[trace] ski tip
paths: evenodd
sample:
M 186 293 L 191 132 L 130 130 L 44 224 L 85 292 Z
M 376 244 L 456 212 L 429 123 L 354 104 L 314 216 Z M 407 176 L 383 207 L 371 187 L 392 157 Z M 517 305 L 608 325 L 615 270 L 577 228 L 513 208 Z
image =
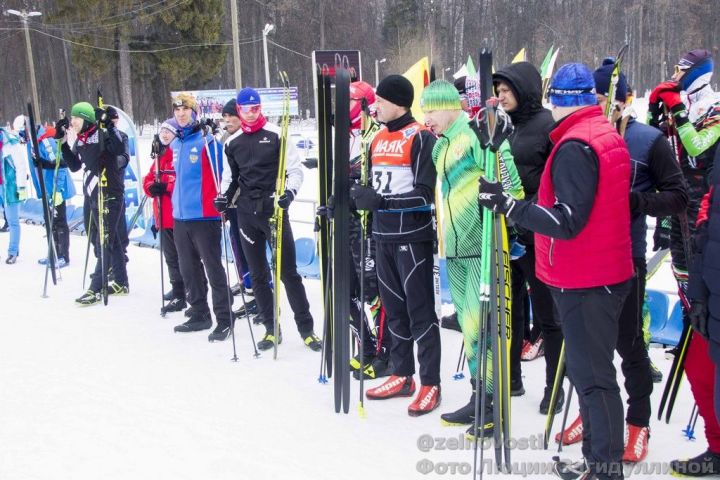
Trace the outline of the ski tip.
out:
M 365 408 L 364 410 L 364 406 L 361 402 L 358 406 L 358 412 L 359 416 L 361 419 L 365 419 L 367 418 Z

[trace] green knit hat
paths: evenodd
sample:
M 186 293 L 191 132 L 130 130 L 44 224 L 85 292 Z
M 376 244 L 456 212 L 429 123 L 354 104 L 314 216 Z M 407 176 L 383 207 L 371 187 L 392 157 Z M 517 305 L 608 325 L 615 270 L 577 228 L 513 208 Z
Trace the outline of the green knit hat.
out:
M 78 117 L 83 119 L 91 123 L 95 123 L 96 119 L 95 112 L 93 107 L 90 103 L 86 102 L 81 102 L 74 104 L 71 110 L 71 116 Z
M 444 80 L 436 80 L 431 83 L 423 90 L 420 102 L 421 109 L 425 112 L 440 110 L 461 110 L 462 108 L 459 93 L 453 84 Z

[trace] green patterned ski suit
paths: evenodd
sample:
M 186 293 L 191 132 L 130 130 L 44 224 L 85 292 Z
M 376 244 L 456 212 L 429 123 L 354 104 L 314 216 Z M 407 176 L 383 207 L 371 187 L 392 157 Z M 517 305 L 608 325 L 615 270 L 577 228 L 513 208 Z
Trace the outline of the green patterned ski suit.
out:
M 479 177 L 484 173 L 482 168 L 485 154 L 477 137 L 469 125 L 467 116 L 463 113 L 439 138 L 433 150 L 433 158 L 438 176 L 441 180 L 445 247 L 450 290 L 464 338 L 464 348 L 472 377 L 476 376 L 478 332 L 479 328 L 480 300 L 482 216 L 477 201 Z M 508 144 L 506 140 L 500 147 L 501 163 L 501 180 L 506 191 L 515 198 L 524 198 L 524 192 Z M 487 360 L 485 391 L 492 394 L 492 355 L 489 334 L 486 351 Z

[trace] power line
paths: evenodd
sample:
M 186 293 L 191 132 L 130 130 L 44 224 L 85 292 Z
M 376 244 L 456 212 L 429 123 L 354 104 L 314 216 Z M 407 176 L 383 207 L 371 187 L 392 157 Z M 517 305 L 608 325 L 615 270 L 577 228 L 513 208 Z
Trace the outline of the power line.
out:
M 300 52 L 291 49 L 275 42 L 269 39 L 268 38 L 268 42 L 278 47 L 306 58 L 310 59 L 311 57 Z
M 200 47 L 223 46 L 231 46 L 233 42 L 194 43 L 196 44 L 183 44 L 160 49 L 143 50 L 129 49 L 119 49 L 96 46 L 68 39 L 45 32 L 32 28 L 30 30 L 52 38 L 60 40 L 67 43 L 87 48 L 111 52 L 137 53 L 157 53 L 185 48 Z M 255 38 L 239 43 L 242 44 L 256 43 L 262 40 L 259 38 Z
M 112 23 L 108 23 L 102 24 L 103 21 L 113 17 L 106 17 L 108 18 L 98 20 L 93 23 L 87 24 L 90 22 L 80 22 L 80 26 L 75 29 L 79 31 L 88 30 L 108 29 L 136 20 L 136 18 L 132 17 Z M 143 15 L 143 17 L 147 18 L 172 9 L 184 4 L 188 3 L 192 0 L 179 0 L 174 3 L 163 7 Z M 39 24 L 47 28 L 59 30 L 63 30 L 63 27 L 57 27 L 53 24 Z
M 99 23 L 115 18 L 124 16 L 130 14 L 138 13 L 144 10 L 151 8 L 155 6 L 166 2 L 168 0 L 160 0 L 156 2 L 148 5 L 146 5 L 136 9 L 130 10 L 103 18 L 95 20 L 94 24 L 95 23 Z M 43 23 L 43 26 L 50 27 L 65 27 L 63 26 L 71 27 L 76 25 L 87 26 L 89 22 L 88 20 L 84 21 L 80 21 L 61 23 Z

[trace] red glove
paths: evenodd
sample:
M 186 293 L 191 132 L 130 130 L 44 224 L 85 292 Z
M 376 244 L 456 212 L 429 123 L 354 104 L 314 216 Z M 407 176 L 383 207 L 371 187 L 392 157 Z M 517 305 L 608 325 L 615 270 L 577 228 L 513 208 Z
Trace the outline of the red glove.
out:
M 674 81 L 665 81 L 656 86 L 649 98 L 649 104 L 656 103 L 662 101 L 669 109 L 681 102 L 679 93 L 680 87 L 678 83 Z M 671 101 L 677 99 L 676 103 Z

